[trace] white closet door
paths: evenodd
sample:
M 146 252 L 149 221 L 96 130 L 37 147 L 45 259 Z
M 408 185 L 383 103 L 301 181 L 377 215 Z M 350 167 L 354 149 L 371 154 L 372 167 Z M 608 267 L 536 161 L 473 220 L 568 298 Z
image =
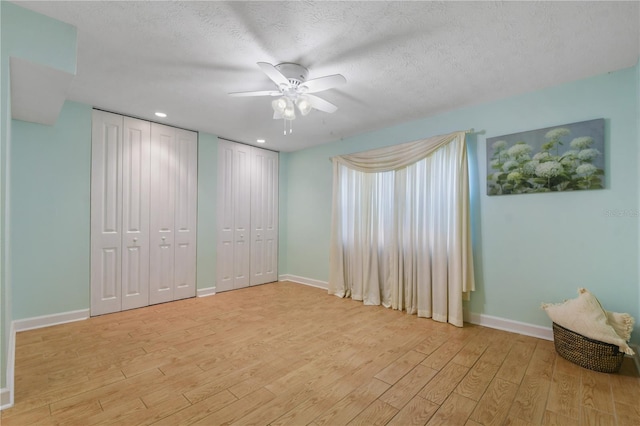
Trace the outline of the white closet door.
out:
M 141 307 L 149 305 L 149 170 L 150 148 L 150 122 L 124 117 L 123 145 L 122 154 L 122 221 L 123 225 L 122 244 L 122 310 Z
M 91 315 L 98 315 L 196 296 L 197 154 L 197 133 L 178 129 L 106 112 L 94 110 L 92 132 L 91 235 Z
M 235 150 L 235 144 L 218 139 L 217 204 L 216 210 L 218 234 L 217 253 L 216 292 L 232 290 L 234 286 L 233 259 L 234 247 L 234 214 L 233 181 Z
M 152 123 L 151 128 L 150 175 L 151 179 L 150 204 L 150 304 L 162 303 L 173 300 L 175 254 L 174 240 L 175 236 L 175 194 L 176 140 L 175 129 L 170 127 Z
M 250 282 L 250 169 L 251 162 L 250 155 L 250 147 L 226 141 L 219 140 L 218 157 L 218 183 L 217 206 L 218 234 L 217 257 L 217 276 L 216 291 L 218 292 L 247 287 Z
M 91 315 L 98 315 L 121 310 L 121 262 L 122 208 L 121 197 L 122 183 L 120 170 L 122 153 L 123 117 L 118 115 L 94 110 L 92 124 L 91 232 Z
M 197 211 L 197 133 L 188 131 L 176 129 L 176 159 L 175 170 L 176 174 L 175 211 L 175 263 L 174 300 L 196 296 L 196 233 Z
M 234 201 L 234 230 L 233 234 L 234 256 L 233 263 L 234 289 L 244 288 L 250 285 L 250 233 L 251 213 L 250 209 L 251 159 L 251 147 L 241 144 L 236 144 L 236 151 L 234 161 L 234 178 L 233 183 Z
M 252 148 L 251 211 L 251 272 L 250 285 L 256 285 L 277 281 L 278 239 L 278 153 L 257 148 Z

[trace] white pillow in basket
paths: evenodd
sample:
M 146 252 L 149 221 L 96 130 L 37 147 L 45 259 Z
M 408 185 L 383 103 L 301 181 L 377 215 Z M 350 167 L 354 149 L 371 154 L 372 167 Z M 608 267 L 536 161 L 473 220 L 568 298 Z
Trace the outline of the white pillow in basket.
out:
M 625 340 L 616 331 L 609 323 L 606 313 L 595 296 L 585 289 L 580 287 L 577 299 L 571 299 L 559 304 L 543 304 L 541 308 L 545 309 L 552 321 L 561 326 L 591 339 L 619 346 L 620 351 L 630 355 L 634 355 L 634 351 L 630 348 Z
M 634 320 L 635 319 L 626 313 L 619 313 L 607 311 L 605 310 L 607 317 L 608 322 L 614 329 L 619 336 L 628 342 L 630 339 L 631 334 L 633 330 Z

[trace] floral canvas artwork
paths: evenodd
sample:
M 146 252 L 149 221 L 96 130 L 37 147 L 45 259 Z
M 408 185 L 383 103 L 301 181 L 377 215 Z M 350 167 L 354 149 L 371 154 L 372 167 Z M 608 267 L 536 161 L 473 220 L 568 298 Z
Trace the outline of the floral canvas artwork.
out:
M 536 193 L 594 189 L 603 189 L 605 184 L 604 155 L 604 119 L 597 119 L 496 137 L 487 139 L 487 195 Z

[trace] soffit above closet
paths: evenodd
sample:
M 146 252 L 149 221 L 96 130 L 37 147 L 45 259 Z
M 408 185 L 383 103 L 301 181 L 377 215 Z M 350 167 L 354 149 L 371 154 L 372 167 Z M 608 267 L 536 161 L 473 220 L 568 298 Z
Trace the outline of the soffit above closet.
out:
M 16 2 L 20 5 L 78 27 L 78 71 L 68 90 L 68 99 L 155 121 L 154 111 L 167 112 L 167 124 L 193 129 L 252 144 L 258 138 L 266 138 L 268 149 L 292 151 L 460 108 L 496 100 L 636 65 L 640 51 L 640 2 L 114 2 L 61 2 Z M 260 61 L 272 63 L 295 62 L 310 68 L 309 78 L 339 73 L 346 77 L 347 84 L 322 93 L 322 97 L 339 107 L 334 115 L 316 111 L 293 122 L 293 134 L 284 136 L 282 120 L 272 120 L 271 98 L 230 98 L 226 93 L 250 90 L 271 90 L 274 86 L 255 64 Z
M 12 118 L 30 122 L 48 125 L 54 125 L 64 104 L 66 97 L 66 92 L 73 79 L 74 74 L 24 59 L 16 57 L 10 57 L 11 111 Z

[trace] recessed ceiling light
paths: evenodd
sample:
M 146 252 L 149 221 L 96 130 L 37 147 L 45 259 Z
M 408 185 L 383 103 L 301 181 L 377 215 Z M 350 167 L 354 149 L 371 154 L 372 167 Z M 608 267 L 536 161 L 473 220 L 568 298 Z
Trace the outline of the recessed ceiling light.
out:
M 267 141 L 264 139 L 257 139 L 256 142 L 259 143 L 264 143 Z
M 155 115 L 158 117 L 164 118 L 168 116 L 167 115 L 166 113 L 159 112 L 155 112 Z

